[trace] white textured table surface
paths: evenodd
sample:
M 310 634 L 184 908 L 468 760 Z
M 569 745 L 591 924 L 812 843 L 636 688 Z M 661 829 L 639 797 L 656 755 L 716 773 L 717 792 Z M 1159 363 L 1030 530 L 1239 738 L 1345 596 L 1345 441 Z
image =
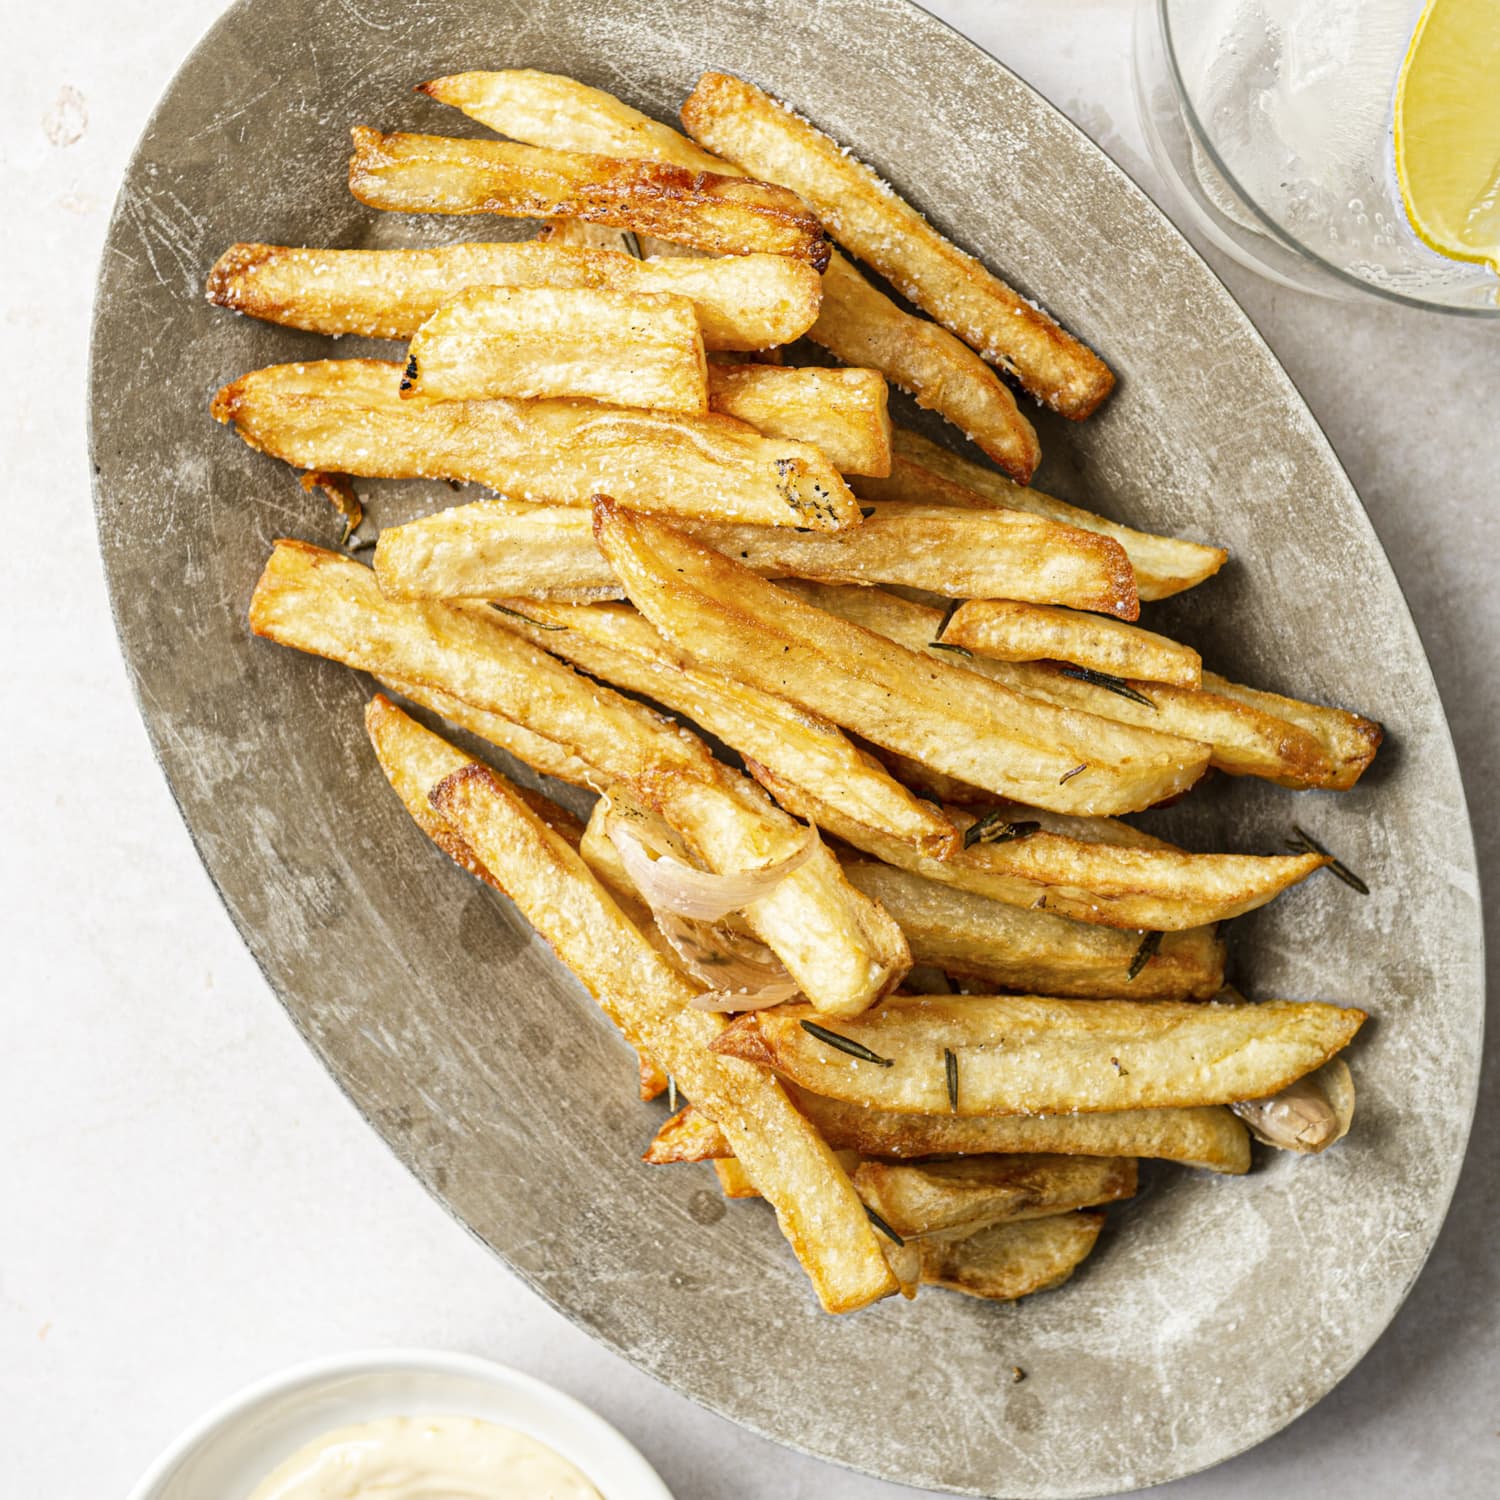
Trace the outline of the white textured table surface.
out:
M 346 1347 L 401 1343 L 438 1345 L 494 1356 L 562 1386 L 619 1424 L 684 1500 L 891 1497 L 904 1493 L 781 1450 L 663 1390 L 562 1321 L 447 1217 L 395 1162 L 305 1050 L 242 948 L 197 861 L 149 750 L 115 645 L 95 549 L 84 442 L 86 341 L 95 265 L 116 186 L 151 105 L 218 7 L 212 0 L 60 0 L 7 12 L 0 192 L 8 206 L 0 262 L 8 385 L 0 412 L 8 566 L 0 614 L 9 731 L 0 742 L 0 909 L 5 939 L 0 1068 L 0 1496 L 86 1500 L 122 1494 L 153 1454 L 205 1405 L 279 1364 Z M 1320 417 L 1369 508 L 1416 614 L 1452 718 L 1490 888 L 1500 881 L 1500 588 L 1500 331 L 1393 309 L 1336 305 L 1277 290 L 1215 260 Z M 1489 1087 L 1452 1217 L 1424 1276 L 1392 1329 L 1350 1378 L 1311 1414 L 1252 1454 L 1158 1493 L 1194 1500 L 1256 1494 L 1491 1497 L 1500 1469 L 1500 1240 L 1500 1111 L 1494 1099 L 1498 1026 L 1491 1029 Z M 947 2 L 930 6 L 1032 81 L 1153 190 L 1130 93 L 1128 4 Z M 1357 608 L 1329 599 L 1329 629 L 1357 628 Z

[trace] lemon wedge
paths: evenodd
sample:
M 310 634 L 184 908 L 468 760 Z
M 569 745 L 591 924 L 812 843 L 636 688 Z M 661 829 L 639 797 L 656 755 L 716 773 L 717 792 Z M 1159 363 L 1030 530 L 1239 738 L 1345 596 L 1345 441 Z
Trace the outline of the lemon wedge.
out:
M 1463 261 L 1485 262 L 1500 274 L 1500 0 L 1426 0 L 1398 77 L 1394 111 L 1395 166 L 1406 213 L 1418 238 L 1440 254 Z

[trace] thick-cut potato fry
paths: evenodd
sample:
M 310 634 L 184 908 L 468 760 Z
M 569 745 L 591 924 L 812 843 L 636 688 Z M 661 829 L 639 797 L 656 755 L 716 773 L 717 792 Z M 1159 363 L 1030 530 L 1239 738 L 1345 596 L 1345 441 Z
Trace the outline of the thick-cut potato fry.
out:
M 907 313 L 868 283 L 848 261 L 833 251 L 824 274 L 822 310 L 807 335 L 849 366 L 877 368 L 893 383 L 912 393 L 920 406 L 938 412 L 974 440 L 984 452 L 1023 485 L 1041 460 L 1036 434 L 1007 387 L 981 359 L 945 328 Z M 635 110 L 605 92 L 564 77 L 526 70 L 461 74 L 423 86 L 426 92 L 504 135 L 541 146 L 627 155 L 671 162 L 695 171 L 739 176 L 741 169 L 702 150 L 679 132 Z
M 711 1164 L 718 1179 L 723 1196 L 727 1199 L 736 1200 L 757 1198 L 762 1196 L 748 1173 L 736 1158 L 715 1159 Z
M 867 1108 L 788 1086 L 791 1097 L 833 1148 L 854 1150 L 864 1156 L 909 1159 L 949 1155 L 1021 1152 L 1163 1159 L 1224 1174 L 1242 1175 L 1250 1169 L 1249 1135 L 1243 1124 L 1225 1107 L 1134 1110 L 1055 1115 L 966 1117 L 950 1114 L 915 1115 Z M 731 1149 L 717 1126 L 689 1104 L 661 1126 L 643 1159 L 654 1164 L 707 1160 L 727 1154 Z
M 891 432 L 886 381 L 876 369 L 800 367 L 744 364 L 732 366 L 715 365 L 708 370 L 712 409 L 745 422 L 770 437 L 788 437 L 817 446 L 842 474 L 888 475 L 891 463 Z
M 1079 420 L 1094 411 L 1112 389 L 1115 379 L 1103 361 L 971 256 L 957 248 L 870 170 L 818 129 L 751 84 L 722 73 L 705 72 L 681 109 L 682 124 L 695 141 L 754 175 L 789 186 L 817 211 L 836 240 L 987 359 L 1014 374 L 1027 390 L 1067 417 Z
M 939 858 L 956 850 L 959 838 L 940 810 L 902 788 L 869 756 L 857 750 L 836 726 L 786 702 L 718 673 L 693 666 L 637 612 L 619 605 L 569 606 L 512 600 L 506 626 L 596 677 L 632 693 L 641 694 L 690 719 L 735 751 L 818 789 L 818 793 L 855 817 L 873 821 L 890 836 Z
M 1035 430 L 1019 409 L 1010 390 L 973 351 L 940 324 L 910 315 L 870 284 L 844 257 L 834 252 L 825 273 L 820 314 L 806 335 L 848 365 L 876 367 L 896 386 L 910 393 L 921 407 L 936 412 L 971 440 L 1020 485 L 1029 482 L 1042 456 Z
M 216 420 L 233 423 L 249 445 L 302 467 L 333 469 L 372 477 L 445 479 L 478 482 L 516 497 L 579 506 L 600 490 L 612 493 L 627 505 L 766 525 L 824 530 L 859 524 L 860 510 L 840 476 L 817 450 L 808 445 L 765 437 L 731 418 L 674 416 L 568 400 L 423 403 L 400 399 L 401 365 L 377 361 L 349 360 L 274 366 L 247 374 L 218 392 L 211 407 Z
M 950 1109 L 944 1052 L 957 1057 L 957 1115 L 1111 1111 L 1224 1104 L 1271 1095 L 1328 1060 L 1351 1041 L 1367 1013 L 1315 1002 L 1195 1003 L 1060 999 L 1033 996 L 955 997 L 894 997 L 836 1027 L 839 1037 L 887 1061 L 857 1061 L 804 1027 L 804 1020 L 819 1025 L 812 1007 L 793 1003 L 739 1017 L 714 1044 L 716 1050 L 773 1068 L 805 1089 L 868 1107 L 910 1113 L 935 1113 Z
M 1018 695 L 979 686 L 975 676 L 929 659 L 818 610 L 727 558 L 660 523 L 602 499 L 596 502 L 596 539 L 638 608 L 692 659 L 798 703 L 874 740 L 1005 796 L 1062 812 L 1111 813 L 1140 809 L 1190 787 L 1206 765 L 1207 751 L 1148 734 L 1121 738 L 1104 719 L 1055 713 Z
M 695 415 L 708 411 L 708 374 L 703 342 L 692 301 L 673 294 L 584 289 L 493 287 L 466 288 L 431 316 L 412 338 L 400 390 L 402 396 L 443 401 L 567 397 Z
M 788 189 L 745 178 L 695 172 L 671 164 L 557 150 L 521 144 L 380 131 L 356 125 L 349 165 L 349 191 L 366 206 L 399 212 L 468 215 L 487 213 L 523 218 L 572 218 L 647 233 L 719 254 L 773 253 L 805 260 L 821 272 L 831 253 L 819 219 Z
M 1086 534 L 1024 517 L 997 525 L 1002 512 L 954 523 L 957 511 L 879 504 L 861 524 L 830 535 L 798 535 L 789 528 L 675 517 L 683 531 L 764 576 L 809 578 L 827 583 L 886 584 L 948 592 L 1013 593 L 1126 606 L 1129 577 L 1115 571 L 1115 558 L 1078 542 Z M 497 598 L 509 595 L 577 602 L 620 595 L 621 583 L 594 543 L 589 518 L 571 509 L 516 501 L 486 501 L 448 509 L 381 533 L 375 562 L 384 587 L 401 598 Z
M 1110 676 L 1197 688 L 1201 678 L 1201 658 L 1195 650 L 1168 638 L 1121 621 L 1059 608 L 1000 599 L 973 599 L 961 604 L 941 634 L 941 639 L 987 657 L 1008 661 L 1056 660 Z
M 592 784 L 623 782 L 685 839 L 694 857 L 720 874 L 755 869 L 787 857 L 804 847 L 806 831 L 750 782 L 713 758 L 702 741 L 642 706 L 590 681 L 499 624 L 501 617 L 485 607 L 406 604 L 383 596 L 370 569 L 304 543 L 280 541 L 256 587 L 249 620 L 255 633 L 381 676 L 449 695 L 569 750 L 590 766 Z M 823 848 L 743 912 L 753 932 L 775 951 L 807 996 L 833 1014 L 854 1014 L 895 986 L 911 963 L 905 942 L 891 917 L 846 882 L 831 851 Z
M 1133 1196 L 1137 1186 L 1136 1159 L 1010 1153 L 917 1165 L 863 1160 L 851 1178 L 862 1199 L 902 1238 L 959 1239 L 1001 1222 L 1019 1222 L 1101 1205 Z
M 1132 981 L 1128 973 L 1140 947 L 1141 935 L 1000 902 L 884 862 L 847 860 L 844 871 L 851 883 L 882 904 L 904 931 L 915 962 L 986 985 L 1026 992 L 1085 998 L 1208 1000 L 1222 989 L 1225 957 L 1223 944 L 1208 926 L 1167 934 Z
M 1138 704 L 1104 688 L 1065 677 L 1054 667 L 1040 663 L 1010 663 L 977 656 L 962 662 L 964 669 L 1033 699 L 1151 730 L 1210 748 L 1210 764 L 1228 774 L 1256 776 L 1292 788 L 1348 789 L 1373 759 L 1384 733 L 1377 723 L 1347 711 L 1310 704 L 1237 686 L 1205 670 L 1200 690 L 1142 681 L 1128 684 L 1150 699 L 1152 707 Z M 942 612 L 874 588 L 833 588 L 801 583 L 784 586 L 815 605 L 914 650 L 931 641 Z
M 920 1281 L 987 1300 L 1012 1301 L 1034 1293 L 1051 1290 L 1065 1282 L 1092 1250 L 1106 1218 L 1102 1213 L 1070 1213 L 1013 1224 L 1000 1224 L 961 1240 L 919 1240 Z
M 753 351 L 792 341 L 808 330 L 817 315 L 822 295 L 817 271 L 785 256 L 761 254 L 716 258 L 642 260 L 621 251 L 557 243 L 550 239 L 523 243 L 462 243 L 424 249 L 363 250 L 284 247 L 253 243 L 236 244 L 222 255 L 208 277 L 207 296 L 215 304 L 276 323 L 326 334 L 408 339 L 446 302 L 468 287 L 490 286 L 667 294 L 691 299 L 706 349 Z
M 749 1070 L 724 1066 L 707 1044 L 723 1030 L 722 1019 L 691 1009 L 692 989 L 636 930 L 574 852 L 543 825 L 492 771 L 472 764 L 443 779 L 430 793 L 436 810 L 452 825 L 518 907 L 638 1048 L 660 1061 L 720 1124 L 738 1160 L 776 1210 L 781 1227 L 811 1279 L 826 1311 L 849 1311 L 890 1293 L 894 1281 L 856 1194 L 830 1151 L 774 1082 Z
M 418 827 L 463 869 L 498 890 L 504 889 L 457 830 L 432 806 L 428 793 L 443 779 L 471 763 L 471 758 L 437 735 L 426 729 L 379 693 L 367 705 L 364 723 L 384 774 Z M 508 790 L 522 801 L 545 826 L 576 851 L 583 840 L 584 828 L 572 814 L 541 794 L 508 782 Z M 639 1092 L 642 1102 L 650 1102 L 667 1088 L 667 1078 L 643 1052 L 638 1054 Z
M 1132 565 L 1141 600 L 1158 600 L 1182 592 L 1213 576 L 1229 558 L 1226 550 L 1194 542 L 1137 531 L 1037 491 L 962 457 L 908 429 L 893 428 L 893 460 L 890 474 L 884 478 L 862 477 L 855 487 L 861 498 L 975 508 L 1019 509 L 1112 538 L 1123 547 Z
M 659 1097 L 668 1090 L 670 1081 L 665 1073 L 643 1053 L 639 1058 L 639 1084 L 638 1095 L 640 1102 L 648 1103 Z
M 1003 830 L 1029 821 L 1026 808 L 1003 807 L 991 825 L 1002 837 L 994 842 L 975 842 L 940 860 L 927 857 L 881 831 L 865 827 L 761 764 L 754 773 L 783 806 L 862 851 L 912 873 L 1030 911 L 1043 910 L 1081 922 L 1137 931 L 1175 932 L 1211 925 L 1257 908 L 1330 862 L 1316 853 L 1279 855 L 1196 854 L 1171 847 L 1135 848 L 1111 842 L 1096 842 L 1040 828 L 1020 836 L 1003 836 Z M 944 810 L 961 835 L 978 822 L 974 809 L 950 807 Z

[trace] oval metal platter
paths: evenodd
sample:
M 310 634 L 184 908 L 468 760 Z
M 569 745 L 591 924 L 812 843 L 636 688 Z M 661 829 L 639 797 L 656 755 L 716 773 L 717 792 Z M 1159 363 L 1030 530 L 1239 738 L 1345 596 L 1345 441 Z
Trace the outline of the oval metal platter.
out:
M 1482 1019 L 1479 910 L 1471 838 L 1446 722 L 1413 623 L 1357 498 L 1300 396 L 1235 302 L 1155 207 L 1088 139 L 1005 68 L 904 0 L 673 0 L 347 0 L 241 0 L 216 25 L 170 85 L 129 168 L 102 262 L 92 360 L 92 439 L 100 539 L 124 650 L 156 749 L 209 873 L 269 981 L 338 1084 L 430 1191 L 544 1297 L 614 1350 L 694 1399 L 788 1445 L 893 1480 L 978 1495 L 1090 1496 L 1183 1476 L 1255 1444 L 1313 1405 L 1360 1359 L 1395 1313 L 1436 1237 L 1459 1167 L 1473 1106 Z M 274 536 L 337 539 L 323 502 L 209 419 L 211 392 L 246 369 L 329 351 L 325 340 L 240 319 L 206 304 L 204 275 L 235 239 L 354 246 L 520 235 L 524 226 L 376 215 L 348 196 L 344 172 L 351 123 L 478 134 L 411 87 L 446 71 L 511 65 L 574 74 L 666 119 L 708 66 L 753 78 L 850 145 L 940 225 L 1102 351 L 1122 378 L 1101 415 L 1079 426 L 1043 419 L 1044 486 L 1143 526 L 1226 543 L 1235 560 L 1210 584 L 1150 613 L 1235 679 L 1361 709 L 1388 726 L 1381 759 L 1351 794 L 1300 794 L 1220 779 L 1157 823 L 1201 848 L 1277 849 L 1295 818 L 1372 881 L 1368 899 L 1321 877 L 1235 925 L 1236 979 L 1249 994 L 1356 1002 L 1374 1015 L 1353 1053 L 1361 1113 L 1350 1139 L 1318 1159 L 1270 1153 L 1245 1180 L 1155 1169 L 1069 1286 L 1009 1307 L 934 1292 L 835 1321 L 821 1315 L 766 1211 L 724 1203 L 704 1170 L 646 1168 L 638 1160 L 661 1109 L 636 1103 L 633 1057 L 511 910 L 430 848 L 383 783 L 362 732 L 363 679 L 249 637 L 244 609 Z M 370 485 L 376 522 L 453 502 L 440 485 Z

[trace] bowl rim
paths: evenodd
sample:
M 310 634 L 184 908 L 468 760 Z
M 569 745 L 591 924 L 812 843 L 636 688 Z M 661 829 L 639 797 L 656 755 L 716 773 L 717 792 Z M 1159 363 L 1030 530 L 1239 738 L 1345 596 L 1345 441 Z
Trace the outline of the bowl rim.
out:
M 1173 35 L 1170 0 L 1140 0 L 1154 14 L 1166 70 L 1178 106 L 1191 136 L 1274 243 L 1335 279 L 1341 292 L 1356 291 L 1396 305 L 1483 321 L 1500 318 L 1500 281 L 1496 287 L 1496 300 L 1492 306 L 1464 306 L 1436 301 L 1387 288 L 1355 275 L 1316 252 L 1281 225 L 1248 190 L 1220 152 L 1201 117 L 1184 76 Z M 1304 291 L 1311 289 L 1288 281 L 1273 271 L 1255 266 L 1257 273 Z M 1236 251 L 1235 258 L 1243 262 L 1249 251 Z
M 200 1413 L 168 1443 L 127 1493 L 126 1500 L 157 1500 L 163 1486 L 185 1460 L 255 1408 L 274 1398 L 317 1388 L 344 1377 L 379 1373 L 383 1371 L 470 1377 L 499 1391 L 519 1393 L 538 1399 L 568 1421 L 568 1443 L 576 1436 L 607 1445 L 611 1477 L 623 1475 L 642 1500 L 674 1500 L 657 1471 L 624 1434 L 589 1406 L 550 1383 L 508 1365 L 476 1355 L 414 1345 L 386 1348 L 370 1347 L 311 1358 L 274 1370 L 241 1387 Z M 568 1461 L 578 1463 L 577 1448 L 569 1451 L 548 1441 Z

